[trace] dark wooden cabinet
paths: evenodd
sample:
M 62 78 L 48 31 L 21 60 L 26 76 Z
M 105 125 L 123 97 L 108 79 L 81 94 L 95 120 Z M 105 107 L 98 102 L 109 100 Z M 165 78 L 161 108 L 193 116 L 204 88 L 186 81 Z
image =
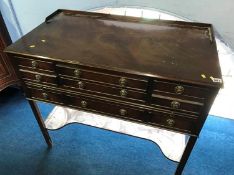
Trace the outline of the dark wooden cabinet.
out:
M 15 84 L 19 82 L 14 70 L 8 56 L 3 51 L 6 47 L 12 43 L 8 32 L 2 16 L 0 12 L 0 91 L 9 86 Z
M 222 80 L 217 51 L 211 24 L 172 21 L 148 20 L 140 18 L 126 17 L 95 13 L 64 10 L 58 10 L 47 18 L 45 22 L 21 39 L 6 49 L 6 51 L 14 62 L 28 99 L 47 143 L 51 147 L 51 140 L 34 102 L 37 100 L 74 108 L 81 110 L 115 117 L 186 134 L 190 137 L 189 141 L 176 172 L 177 175 L 181 173 L 191 151 L 206 119 L 210 108 L 217 93 L 222 86 Z

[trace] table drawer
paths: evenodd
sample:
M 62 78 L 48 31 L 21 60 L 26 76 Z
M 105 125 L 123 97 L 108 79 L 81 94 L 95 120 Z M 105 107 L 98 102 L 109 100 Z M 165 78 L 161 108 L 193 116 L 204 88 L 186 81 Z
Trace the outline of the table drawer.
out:
M 166 96 L 153 95 L 152 100 L 152 105 L 155 105 L 168 108 L 172 110 L 185 111 L 191 112 L 199 114 L 201 112 L 203 105 L 202 103 L 195 102 L 191 101 L 187 101 L 175 98 L 166 97 Z
M 75 108 L 81 109 L 87 111 L 113 116 L 115 116 L 121 118 L 128 119 L 136 121 L 143 121 L 144 119 L 144 111 L 143 109 L 139 109 L 127 105 L 123 105 L 112 102 L 102 100 L 88 97 L 84 96 L 81 95 L 77 96 L 66 94 L 66 95 L 62 92 L 58 92 L 48 89 L 45 88 L 41 89 L 37 87 L 32 87 L 28 86 L 28 90 L 29 94 L 28 97 L 31 98 L 38 100 L 51 102 L 57 104 L 66 104 L 66 106 L 69 106 Z
M 28 86 L 27 89 L 27 91 L 31 94 L 27 94 L 28 97 L 39 100 L 44 101 L 52 102 L 58 104 L 65 104 L 64 97 L 63 93 L 56 92 L 52 92 L 47 90 L 41 89 L 38 87 L 32 87 Z
M 88 98 L 84 96 L 75 97 L 73 96 L 69 96 L 68 99 L 70 106 L 75 107 L 82 108 L 83 110 L 90 111 L 107 115 L 114 116 L 120 118 L 128 119 L 136 121 L 142 121 L 144 118 L 144 110 L 137 109 L 137 108 L 119 104 L 111 102 L 92 98 Z
M 24 57 L 20 57 L 16 56 L 14 57 L 16 61 L 18 66 L 20 67 L 29 68 L 31 70 L 40 71 L 38 70 L 51 71 L 53 72 L 54 70 L 54 66 L 53 62 L 40 61 L 40 60 L 35 59 L 31 59 Z
M 183 131 L 183 132 L 196 134 L 198 122 L 197 123 L 197 119 L 186 117 L 184 114 L 183 116 L 181 115 L 175 114 L 171 112 L 164 112 L 158 111 L 154 111 L 151 113 L 151 117 L 149 123 L 154 125 L 158 125 L 166 128 L 175 130 L 179 131 Z
M 43 89 L 29 85 L 27 87 L 27 97 L 37 100 L 49 102 L 57 104 L 64 105 L 74 108 L 77 108 L 85 111 L 92 112 L 129 120 L 162 127 L 171 130 L 184 132 L 192 134 L 196 134 L 197 128 L 197 121 L 199 117 L 192 115 L 180 114 L 164 110 L 154 111 L 150 110 L 149 113 L 143 108 L 122 104 L 117 103 L 99 99 L 88 97 L 82 95 L 76 96 L 72 94 L 67 94 L 63 92 L 59 92 L 55 90 L 49 89 L 44 87 Z
M 56 69 L 59 75 L 64 76 L 68 76 L 77 79 L 84 79 L 92 81 L 101 82 L 105 83 L 110 84 L 121 87 L 138 89 L 146 91 L 147 87 L 147 81 L 145 80 L 132 79 L 127 77 L 127 75 L 125 76 L 120 76 L 98 72 L 82 69 L 77 68 L 63 67 L 59 65 L 58 64 Z
M 201 98 L 205 98 L 207 97 L 209 93 L 208 89 L 204 88 L 202 88 L 195 86 L 191 86 L 183 84 L 178 84 L 174 83 L 164 82 L 156 80 L 154 82 L 154 94 L 157 94 L 157 91 L 167 92 L 170 93 L 175 94 L 182 97 L 183 96 L 188 96 Z
M 57 77 L 54 75 L 45 74 L 34 72 L 29 71 L 20 69 L 20 71 L 19 69 L 22 79 L 23 79 L 27 81 L 30 81 L 38 83 L 46 84 L 50 84 L 57 85 Z
M 72 89 L 76 89 L 76 91 L 94 93 L 100 93 L 97 95 L 103 95 L 107 94 L 108 95 L 112 95 L 116 97 L 123 98 L 126 100 L 130 99 L 134 99 L 138 100 L 145 101 L 146 95 L 147 94 L 139 91 L 136 91 L 123 88 L 114 87 L 101 84 L 97 84 L 92 82 L 90 82 L 83 80 L 76 80 L 64 78 L 60 77 L 60 86 L 64 87 L 62 88 L 66 88 L 68 87 Z

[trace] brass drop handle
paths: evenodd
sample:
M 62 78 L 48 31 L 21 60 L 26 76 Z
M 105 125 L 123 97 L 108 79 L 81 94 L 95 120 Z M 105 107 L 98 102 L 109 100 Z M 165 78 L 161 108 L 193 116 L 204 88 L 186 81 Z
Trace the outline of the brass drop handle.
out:
M 81 101 L 81 107 L 86 108 L 87 106 L 87 102 L 85 101 Z
M 44 92 L 43 91 L 42 95 L 44 99 L 48 99 L 48 94 Z
M 167 125 L 172 127 L 173 126 L 175 125 L 175 120 L 170 118 L 166 120 Z
M 35 75 L 35 78 L 37 82 L 40 82 L 42 77 L 41 75 Z
M 176 101 L 172 101 L 171 103 L 171 107 L 174 109 L 179 109 L 180 107 L 180 102 Z
M 119 79 L 119 83 L 121 87 L 122 87 L 126 86 L 127 82 L 127 79 L 123 77 L 122 77 Z
M 38 66 L 38 62 L 34 60 L 31 62 L 31 64 L 33 69 L 36 69 Z
M 80 77 L 81 71 L 79 69 L 75 69 L 74 71 L 74 75 L 77 77 Z
M 82 81 L 79 81 L 78 84 L 79 89 L 84 89 L 85 85 Z
M 120 96 L 125 97 L 127 96 L 127 90 L 123 89 L 121 90 L 120 91 Z
M 127 112 L 125 109 L 120 109 L 120 115 L 122 116 L 126 116 Z
M 184 91 L 184 87 L 180 85 L 176 86 L 174 89 L 176 94 L 182 94 Z

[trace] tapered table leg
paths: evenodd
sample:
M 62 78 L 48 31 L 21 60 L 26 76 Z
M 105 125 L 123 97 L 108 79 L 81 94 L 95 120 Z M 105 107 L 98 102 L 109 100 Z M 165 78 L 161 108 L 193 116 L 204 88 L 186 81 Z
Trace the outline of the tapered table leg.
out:
M 176 170 L 175 175 L 181 175 L 184 168 L 186 164 L 192 150 L 196 142 L 197 138 L 197 137 L 190 136 L 190 138 L 189 139 L 186 147 L 179 163 Z
M 52 142 L 48 132 L 45 126 L 43 119 L 42 119 L 40 111 L 36 103 L 37 102 L 31 101 L 33 100 L 28 100 L 29 103 L 36 119 L 40 128 L 41 131 L 48 146 L 50 149 L 52 146 Z

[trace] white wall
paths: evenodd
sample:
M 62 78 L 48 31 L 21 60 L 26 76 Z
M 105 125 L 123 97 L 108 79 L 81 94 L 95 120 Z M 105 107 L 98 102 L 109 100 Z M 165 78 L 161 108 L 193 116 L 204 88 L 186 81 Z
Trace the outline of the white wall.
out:
M 111 0 L 49 0 L 51 1 L 45 0 L 12 0 L 12 4 L 14 5 L 16 13 L 22 29 L 23 33 L 27 33 L 28 32 L 34 28 L 39 24 L 44 21 L 45 17 L 46 17 L 50 14 L 56 10 L 60 8 L 67 9 L 78 9 L 80 10 L 94 8 L 98 6 L 111 5 L 115 1 Z
M 44 21 L 45 17 L 54 11 L 59 8 L 70 9 L 74 9 L 85 10 L 105 6 L 112 6 L 116 7 L 125 6 L 141 6 L 159 9 L 177 14 L 177 15 L 188 18 L 195 21 L 211 23 L 213 24 L 215 28 L 228 44 L 234 49 L 234 0 L 175 0 L 134 0 L 49 0 L 0 0 L 1 11 L 3 8 L 3 16 L 9 18 L 7 3 L 8 5 L 11 1 L 16 14 L 18 22 L 23 34 L 25 34 L 31 30 Z M 17 28 L 16 23 L 11 19 L 8 25 L 8 28 L 14 41 L 19 36 L 17 29 L 11 29 L 13 28 Z
M 12 28 L 16 28 L 20 30 L 21 30 L 23 35 L 27 33 L 44 21 L 47 16 L 53 12 L 58 9 L 70 9 L 85 10 L 93 8 L 100 7 L 107 5 L 111 5 L 116 1 L 112 0 L 49 0 L 51 1 L 45 0 L 0 0 L 0 8 L 5 20 L 5 18 L 9 18 L 6 22 L 7 24 L 8 29 L 12 39 L 14 41 L 20 38 L 21 36 L 19 31 L 11 30 Z M 16 15 L 17 19 L 14 19 L 13 15 L 12 14 L 12 9 L 13 8 L 14 11 Z M 12 7 L 10 6 L 12 3 Z M 18 21 L 18 25 L 17 27 L 17 23 Z
M 17 40 L 22 35 L 20 29 L 17 24 L 17 20 L 15 18 L 14 12 L 11 5 L 10 1 L 6 0 L 0 0 L 0 9 L 5 22 L 9 32 L 12 40 L 13 42 Z
M 166 11 L 176 14 L 180 16 L 188 18 L 194 21 L 209 23 L 213 24 L 214 27 L 218 32 L 231 47 L 234 50 L 234 1 L 232 0 L 143 0 L 145 1 L 139 0 L 131 0 L 133 1 L 125 0 L 119 0 L 114 4 L 117 6 L 142 6 L 160 9 Z

